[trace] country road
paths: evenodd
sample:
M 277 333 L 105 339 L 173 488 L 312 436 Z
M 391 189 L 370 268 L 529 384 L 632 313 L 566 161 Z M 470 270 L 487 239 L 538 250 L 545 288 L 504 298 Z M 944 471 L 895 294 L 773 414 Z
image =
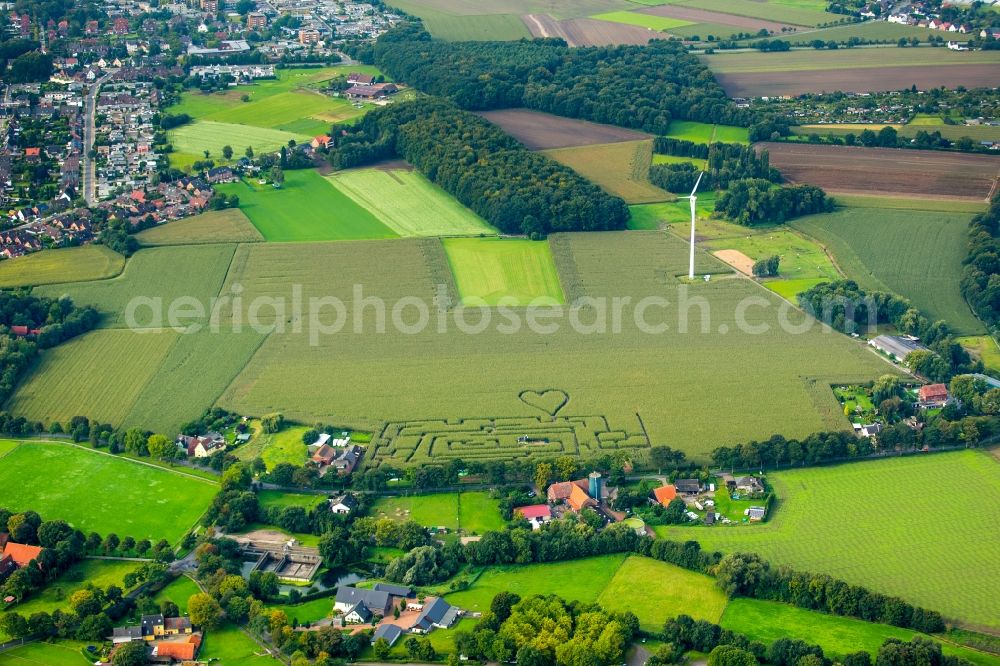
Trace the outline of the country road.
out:
M 86 121 L 84 127 L 84 133 L 83 158 L 81 163 L 82 173 L 83 196 L 87 206 L 92 206 L 96 202 L 95 161 L 91 155 L 94 145 L 96 130 L 95 124 L 96 116 L 96 102 L 101 86 L 118 70 L 109 70 L 91 85 L 86 96 L 85 107 Z

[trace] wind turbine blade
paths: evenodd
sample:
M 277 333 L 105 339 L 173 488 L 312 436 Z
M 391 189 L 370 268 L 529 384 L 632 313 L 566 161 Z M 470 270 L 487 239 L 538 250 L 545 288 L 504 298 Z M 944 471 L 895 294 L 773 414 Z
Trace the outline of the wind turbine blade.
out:
M 691 193 L 692 198 L 694 196 L 697 190 L 701 180 L 704 174 L 704 170 L 700 172 L 693 189 Z

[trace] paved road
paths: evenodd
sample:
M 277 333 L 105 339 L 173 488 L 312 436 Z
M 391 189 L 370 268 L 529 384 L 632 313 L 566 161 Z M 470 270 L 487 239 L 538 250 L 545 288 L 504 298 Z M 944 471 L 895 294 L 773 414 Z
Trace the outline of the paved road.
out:
M 95 161 L 91 156 L 91 152 L 94 146 L 96 131 L 95 123 L 96 115 L 96 101 L 102 84 L 108 80 L 117 70 L 113 70 L 106 73 L 90 86 L 85 101 L 85 110 L 86 120 L 84 126 L 83 158 L 81 163 L 82 173 L 83 196 L 87 205 L 90 206 L 96 204 Z

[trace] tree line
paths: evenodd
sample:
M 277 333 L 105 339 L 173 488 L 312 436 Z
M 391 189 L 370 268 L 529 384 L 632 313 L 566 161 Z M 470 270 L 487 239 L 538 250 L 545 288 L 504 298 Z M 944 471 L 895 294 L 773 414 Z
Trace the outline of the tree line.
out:
M 763 150 L 759 155 L 752 147 L 729 143 L 696 144 L 692 142 L 664 137 L 658 137 L 654 142 L 654 152 L 663 154 L 707 160 L 699 188 L 707 189 L 726 189 L 733 181 L 747 179 L 763 179 L 776 184 L 782 181 L 781 173 L 769 164 L 769 153 Z M 690 162 L 655 164 L 650 167 L 649 180 L 655 185 L 671 192 L 687 194 L 692 190 L 702 169 Z
M 952 331 L 944 320 L 930 321 L 905 298 L 882 292 L 865 292 L 855 281 L 839 280 L 819 284 L 797 296 L 798 303 L 808 313 L 837 330 L 849 334 L 866 331 L 880 324 L 891 324 L 902 333 L 920 338 L 929 351 L 920 350 L 910 353 L 904 360 L 910 369 L 933 381 L 947 381 L 956 374 L 983 371 L 982 362 L 972 360 L 968 353 L 955 339 Z
M 1000 321 L 1000 193 L 994 195 L 988 210 L 975 216 L 970 224 L 968 253 L 964 261 L 961 282 L 962 293 L 978 317 L 984 321 L 994 332 Z
M 531 152 L 494 125 L 442 99 L 422 99 L 393 105 L 368 113 L 355 125 L 335 134 L 329 159 L 334 168 L 347 168 L 397 156 L 405 159 L 435 183 L 503 232 L 540 237 L 552 232 L 623 229 L 629 215 L 628 208 L 620 198 L 609 195 L 568 168 L 540 154 Z
M 772 181 L 762 178 L 747 178 L 730 182 L 728 188 L 716 198 L 715 213 L 735 223 L 747 226 L 755 226 L 765 224 L 780 224 L 790 219 L 800 216 L 833 211 L 834 203 L 821 188 L 812 185 L 776 186 Z
M 427 93 L 447 97 L 466 110 L 525 107 L 554 114 L 646 130 L 655 134 L 665 134 L 672 118 L 745 126 L 749 126 L 755 114 L 732 103 L 707 67 L 678 42 L 654 40 L 647 45 L 569 48 L 563 40 L 551 38 L 508 42 L 450 42 L 433 39 L 417 21 L 403 23 L 380 37 L 369 57 L 388 74 Z

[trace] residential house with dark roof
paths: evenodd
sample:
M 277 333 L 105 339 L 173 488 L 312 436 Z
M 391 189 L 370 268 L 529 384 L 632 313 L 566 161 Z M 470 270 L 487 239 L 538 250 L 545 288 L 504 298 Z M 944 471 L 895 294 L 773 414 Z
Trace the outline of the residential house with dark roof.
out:
M 345 624 L 365 624 L 370 622 L 375 615 L 366 605 L 364 601 L 360 601 L 344 613 L 343 620 Z
M 696 479 L 678 479 L 673 483 L 678 493 L 685 494 L 696 494 L 702 491 L 701 483 Z
M 457 619 L 460 612 L 458 608 L 452 606 L 441 598 L 437 597 L 425 604 L 415 623 L 411 629 L 412 633 L 428 633 L 435 628 L 446 629 L 453 625 Z
M 394 597 L 404 598 L 409 597 L 412 592 L 410 587 L 396 585 L 380 582 L 373 585 L 373 590 L 379 592 L 386 592 Z
M 389 592 L 383 590 L 365 589 L 348 586 L 342 586 L 337 589 L 335 599 L 334 610 L 346 613 L 355 608 L 359 603 L 363 603 L 368 610 L 377 615 L 383 616 L 391 610 L 392 596 Z
M 389 646 L 393 646 L 403 633 L 401 628 L 397 625 L 385 623 L 379 626 L 374 633 L 371 640 L 371 644 L 373 645 L 380 639 L 385 639 Z

